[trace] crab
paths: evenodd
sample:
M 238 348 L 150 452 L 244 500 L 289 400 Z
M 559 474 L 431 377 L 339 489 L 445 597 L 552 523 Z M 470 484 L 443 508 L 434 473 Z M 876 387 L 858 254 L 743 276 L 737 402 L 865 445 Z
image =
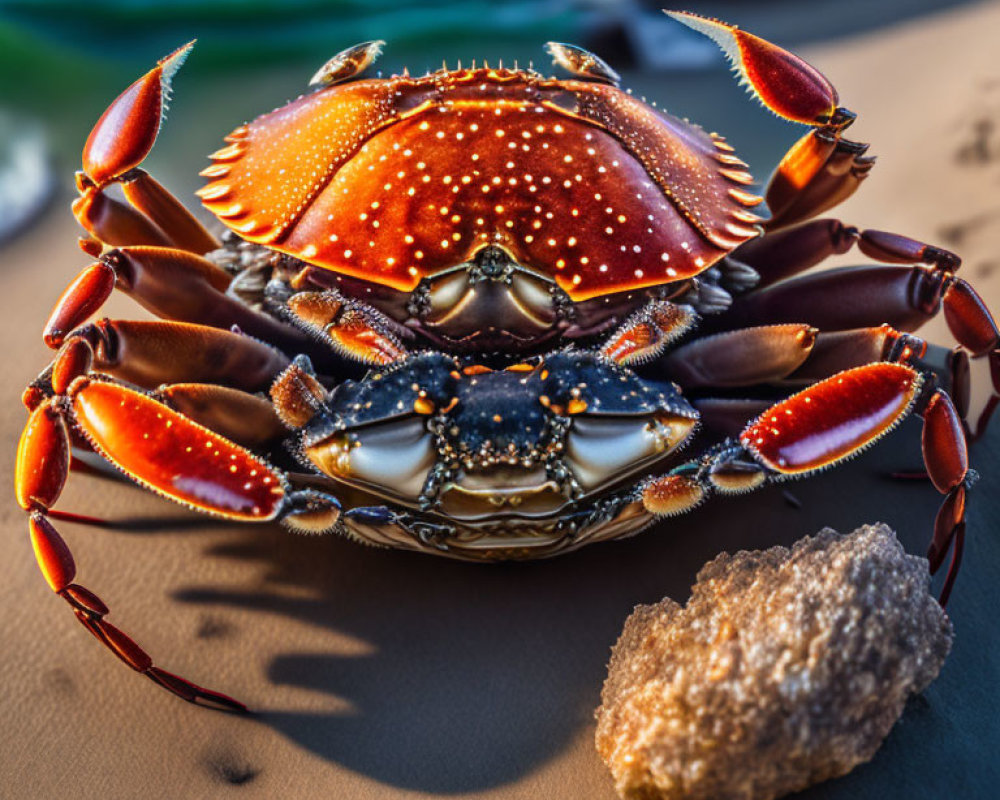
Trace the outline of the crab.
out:
M 745 165 L 723 137 L 661 112 L 618 88 L 619 76 L 596 56 L 572 45 L 549 43 L 549 53 L 569 77 L 545 77 L 530 69 L 478 67 L 365 79 L 383 43 L 366 42 L 339 53 L 315 74 L 305 95 L 234 130 L 203 172 L 202 203 L 228 230 L 218 239 L 140 166 L 159 132 L 173 76 L 194 43 L 169 54 L 112 102 L 87 139 L 73 212 L 86 232 L 80 247 L 94 259 L 59 297 L 42 337 L 58 354 L 23 395 L 30 415 L 18 448 L 16 487 L 42 574 L 90 631 L 126 664 L 187 701 L 240 711 L 243 703 L 164 670 L 129 636 L 108 621 L 105 602 L 75 580 L 75 560 L 52 520 L 77 516 L 53 508 L 67 479 L 73 450 L 101 458 L 141 485 L 198 511 L 245 522 L 282 522 L 293 531 L 343 533 L 363 542 L 474 560 L 538 558 L 637 533 L 657 519 L 688 511 L 713 494 L 737 493 L 821 470 L 860 452 L 914 411 L 923 417 L 923 452 L 928 476 L 943 497 L 930 550 L 932 570 L 953 552 L 941 602 L 950 593 L 962 552 L 966 491 L 973 481 L 966 446 L 970 355 L 997 363 L 998 327 L 950 252 L 902 236 L 815 218 L 854 192 L 873 166 L 866 147 L 842 135 L 854 119 L 826 78 L 802 59 L 734 26 L 680 11 L 668 14 L 719 43 L 753 94 L 778 116 L 810 127 L 782 160 L 761 198 Z M 927 346 L 911 332 L 942 309 L 958 345 L 950 361 L 951 397 L 920 362 Z M 116 287 L 162 320 L 88 322 Z M 879 264 L 799 274 L 854 245 Z M 700 455 L 679 455 L 700 426 L 717 436 Z

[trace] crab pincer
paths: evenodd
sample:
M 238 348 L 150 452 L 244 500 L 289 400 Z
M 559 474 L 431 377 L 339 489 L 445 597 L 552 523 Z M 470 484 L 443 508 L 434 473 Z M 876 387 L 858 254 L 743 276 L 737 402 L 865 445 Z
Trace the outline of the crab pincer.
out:
M 247 711 L 243 703 L 155 667 L 150 656 L 129 636 L 105 619 L 109 607 L 89 589 L 73 583 L 77 569 L 70 549 L 49 518 L 70 474 L 71 425 L 95 451 L 133 480 L 178 503 L 231 520 L 262 522 L 279 519 L 300 530 L 319 531 L 333 528 L 339 516 L 339 503 L 332 497 L 312 490 L 294 491 L 283 474 L 251 451 L 200 425 L 155 398 L 104 377 L 89 374 L 95 356 L 87 339 L 76 335 L 68 340 L 53 364 L 50 375 L 51 392 L 31 412 L 18 447 L 14 489 L 18 502 L 29 515 L 29 532 L 38 565 L 50 587 L 70 604 L 81 623 L 126 664 L 184 699 L 232 711 Z
M 170 97 L 172 79 L 194 46 L 192 40 L 159 60 L 154 68 L 134 82 L 110 104 L 93 128 L 84 146 L 82 158 L 83 171 L 77 175 L 77 188 L 81 195 L 73 204 L 73 213 L 94 240 L 114 246 L 130 244 L 160 246 L 173 245 L 192 252 L 203 253 L 216 248 L 219 243 L 175 197 L 139 167 L 152 148 L 164 119 Z M 104 188 L 115 182 L 121 183 L 128 205 L 104 195 Z

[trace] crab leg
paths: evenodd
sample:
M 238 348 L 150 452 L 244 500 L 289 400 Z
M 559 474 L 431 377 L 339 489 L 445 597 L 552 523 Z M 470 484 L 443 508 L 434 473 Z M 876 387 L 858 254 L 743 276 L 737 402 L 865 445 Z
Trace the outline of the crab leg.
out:
M 165 232 L 178 248 L 196 254 L 201 255 L 219 248 L 220 244 L 179 200 L 146 172 L 138 167 L 124 174 L 118 179 L 125 197 L 133 207 L 143 213 Z
M 85 176 L 76 182 L 82 194 L 71 205 L 72 211 L 78 222 L 87 232 L 90 238 L 81 244 L 88 253 L 99 252 L 102 245 L 114 246 L 129 245 L 168 246 L 173 244 L 169 237 L 144 215 L 127 205 L 106 195 L 99 189 L 87 182 Z
M 38 565 L 51 588 L 70 604 L 81 623 L 126 664 L 185 700 L 234 711 L 246 711 L 245 705 L 223 694 L 202 687 L 153 665 L 151 657 L 129 636 L 105 619 L 110 609 L 92 590 L 73 582 L 77 569 L 70 549 L 49 519 L 51 507 L 57 502 L 68 477 L 70 462 L 70 426 L 80 431 L 96 451 L 132 479 L 177 502 L 231 520 L 263 522 L 281 519 L 294 528 L 315 531 L 332 529 L 339 516 L 339 503 L 333 497 L 311 490 L 292 492 L 284 475 L 248 451 L 145 394 L 87 374 L 93 356 L 87 341 L 76 337 L 67 344 L 52 368 L 52 393 L 33 409 L 19 443 L 15 480 L 18 503 L 29 513 L 29 528 Z
M 210 383 L 179 383 L 159 387 L 151 396 L 195 422 L 246 447 L 258 447 L 281 438 L 286 432 L 271 403 L 261 396 Z
M 855 243 L 863 253 L 879 261 L 894 264 L 924 264 L 951 273 L 957 272 L 962 260 L 950 251 L 900 235 L 876 230 L 861 230 L 832 218 L 808 222 L 790 229 L 771 233 L 750 241 L 734 252 L 734 258 L 754 269 L 761 277 L 755 289 L 760 289 L 809 269 L 831 255 L 847 253 Z
M 172 248 L 137 246 L 111 250 L 81 272 L 69 285 L 55 305 L 43 334 L 44 341 L 51 347 L 60 346 L 67 332 L 81 325 L 102 306 L 115 288 L 133 298 L 142 306 L 161 318 L 227 329 L 235 326 L 248 335 L 260 338 L 284 349 L 297 351 L 309 346 L 307 337 L 287 325 L 252 309 L 225 293 L 232 278 L 216 265 L 196 254 Z
M 797 56 L 733 25 L 687 12 L 666 11 L 669 16 L 709 37 L 719 45 L 755 96 L 771 111 L 786 119 L 816 127 L 795 144 L 782 160 L 766 191 L 766 200 L 773 217 L 764 224 L 771 230 L 813 217 L 850 196 L 871 169 L 875 159 L 865 156 L 868 145 L 841 139 L 842 132 L 855 118 L 854 113 L 838 106 L 839 99 L 835 88 L 819 71 Z
M 941 593 L 942 605 L 951 593 L 960 560 L 964 523 L 964 503 L 969 474 L 967 447 L 960 420 L 947 394 L 938 389 L 926 395 L 923 375 L 908 364 L 881 362 L 843 371 L 771 406 L 745 428 L 737 441 L 726 441 L 701 460 L 681 465 L 666 475 L 650 479 L 639 488 L 642 501 L 648 512 L 661 515 L 679 514 L 694 507 L 713 491 L 727 493 L 748 491 L 770 481 L 806 475 L 846 459 L 867 448 L 906 417 L 915 405 L 920 406 L 924 420 L 922 444 L 925 465 L 934 485 L 945 497 L 937 518 L 929 558 L 934 572 L 950 546 L 955 543 L 952 562 Z
M 727 312 L 706 321 L 708 328 L 727 330 L 752 325 L 806 322 L 821 330 L 845 330 L 887 323 L 900 330 L 915 330 L 936 314 L 939 309 L 946 282 L 945 275 L 938 271 L 918 266 L 894 265 L 867 265 L 826 270 L 799 277 L 738 298 Z
M 1000 333 L 989 309 L 970 284 L 954 275 L 962 261 L 952 252 L 900 235 L 874 230 L 859 231 L 836 220 L 820 220 L 766 236 L 741 248 L 736 257 L 759 272 L 763 289 L 754 290 L 736 301 L 730 311 L 710 323 L 723 328 L 754 322 L 783 322 L 805 319 L 820 328 L 833 330 L 863 327 L 885 321 L 904 330 L 914 330 L 943 308 L 947 326 L 957 342 L 977 359 L 995 353 L 1000 343 Z M 864 254 L 896 267 L 871 266 L 825 271 L 770 285 L 811 267 L 830 254 L 846 252 L 854 242 Z M 961 380 L 961 365 L 953 358 L 952 380 Z M 1000 375 L 993 375 L 994 390 L 1000 393 Z
M 396 336 L 391 333 L 389 321 L 375 310 L 345 299 L 335 290 L 319 291 L 303 291 L 292 295 L 283 303 L 290 318 L 302 328 L 332 345 L 339 354 L 347 358 L 367 364 L 378 365 L 390 364 L 405 357 L 407 352 Z
M 888 325 L 820 333 L 816 337 L 815 345 L 800 367 L 784 377 L 781 382 L 787 385 L 812 383 L 848 369 L 882 361 L 894 361 L 907 362 L 914 358 L 922 358 L 926 352 L 926 343 L 920 338 L 900 332 Z
M 797 369 L 770 380 L 777 387 L 810 385 L 843 371 L 882 361 L 896 361 L 906 363 L 915 358 L 922 358 L 926 351 L 926 343 L 917 337 L 899 332 L 887 325 L 877 327 L 814 334 L 814 342 Z M 693 401 L 705 425 L 729 436 L 737 436 L 746 425 L 746 420 L 760 416 L 771 404 L 769 400 L 705 397 Z M 724 372 L 721 380 L 713 385 L 726 386 Z M 719 371 L 718 364 L 710 364 L 709 369 Z M 953 375 L 952 386 L 958 385 Z M 732 358 L 727 352 L 723 358 Z M 743 362 L 738 362 L 744 370 Z
M 213 382 L 252 392 L 267 388 L 271 381 L 289 362 L 284 355 L 270 346 L 242 334 L 199 325 L 175 322 L 119 320 L 104 319 L 79 329 L 66 338 L 67 343 L 82 340 L 89 344 L 94 354 L 94 366 L 101 371 L 142 387 L 154 388 L 163 383 L 192 382 Z
M 746 386 L 777 381 L 792 373 L 808 359 L 816 340 L 816 330 L 805 324 L 785 324 L 749 328 L 721 333 L 695 340 L 672 351 L 663 362 L 664 369 L 671 378 L 686 388 L 710 386 L 721 387 Z
M 765 202 L 772 215 L 763 224 L 768 231 L 776 231 L 814 217 L 841 203 L 855 192 L 874 166 L 875 157 L 865 155 L 869 145 L 844 139 L 825 129 L 810 131 L 792 147 L 779 164 L 765 191 Z
M 810 269 L 829 257 L 846 253 L 855 245 L 858 233 L 856 228 L 850 227 L 834 217 L 808 221 L 792 228 L 769 232 L 762 236 L 748 241 L 734 251 L 732 257 L 754 269 L 759 274 L 759 280 L 754 288 L 759 290 Z
M 633 366 L 645 363 L 660 356 L 669 344 L 677 339 L 693 325 L 696 317 L 691 307 L 660 300 L 653 301 L 630 318 L 613 333 L 599 352 L 607 358 L 619 364 Z
M 77 186 L 81 196 L 73 203 L 73 211 L 78 221 L 94 239 L 109 246 L 130 245 L 176 246 L 200 254 L 219 247 L 219 243 L 184 206 L 165 189 L 138 167 L 152 148 L 165 114 L 172 77 L 195 44 L 191 41 L 159 61 L 155 67 L 128 87 L 107 109 L 91 131 L 83 151 L 83 171 L 77 175 Z M 130 207 L 104 195 L 104 190 L 113 183 L 120 183 Z

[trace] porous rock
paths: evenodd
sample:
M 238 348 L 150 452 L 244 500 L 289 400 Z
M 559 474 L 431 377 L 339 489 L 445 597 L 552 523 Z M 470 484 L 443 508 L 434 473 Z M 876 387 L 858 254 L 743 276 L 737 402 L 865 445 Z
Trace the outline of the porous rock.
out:
M 892 531 L 884 525 L 873 525 L 843 536 L 828 528 L 787 548 L 720 555 L 701 569 L 686 608 L 669 599 L 634 609 L 613 651 L 597 717 L 596 747 L 613 774 L 618 793 L 624 798 L 663 799 L 761 800 L 778 797 L 845 773 L 872 757 L 901 713 L 908 695 L 922 691 L 938 674 L 952 644 L 951 622 L 930 594 L 927 560 L 906 554 Z

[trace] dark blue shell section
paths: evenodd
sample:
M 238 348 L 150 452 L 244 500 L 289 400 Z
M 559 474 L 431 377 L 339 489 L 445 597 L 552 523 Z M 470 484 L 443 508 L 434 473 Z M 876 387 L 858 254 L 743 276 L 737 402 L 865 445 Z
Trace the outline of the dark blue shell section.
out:
M 699 416 L 674 385 L 650 382 L 592 352 L 569 350 L 545 356 L 530 371 L 498 370 L 465 374 L 456 359 L 440 353 L 420 353 L 396 365 L 373 371 L 359 381 L 346 381 L 333 391 L 324 410 L 307 427 L 304 440 L 310 444 L 338 431 L 358 428 L 415 414 L 414 405 L 421 398 L 431 401 L 436 409 L 447 408 L 447 437 L 460 444 L 461 450 L 477 450 L 487 442 L 491 448 L 503 448 L 511 444 L 519 451 L 537 446 L 544 438 L 551 419 L 573 399 L 586 402 L 586 416 L 615 415 L 641 416 L 663 411 L 692 418 Z

